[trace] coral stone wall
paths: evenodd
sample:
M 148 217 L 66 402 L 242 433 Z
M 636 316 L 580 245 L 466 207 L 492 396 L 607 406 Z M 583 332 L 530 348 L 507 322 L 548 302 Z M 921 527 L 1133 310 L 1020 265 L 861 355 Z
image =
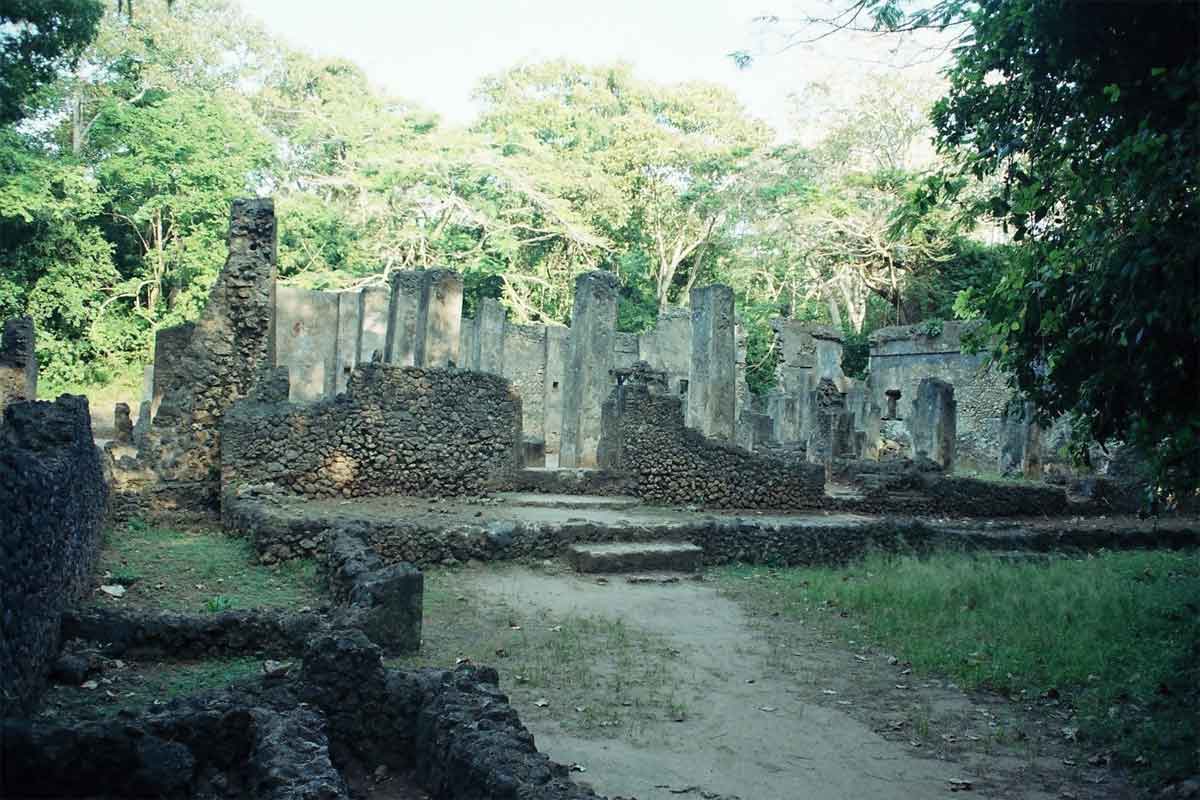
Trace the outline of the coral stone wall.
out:
M 32 710 L 41 695 L 48 670 L 58 651 L 60 620 L 64 609 L 86 593 L 99 544 L 108 495 L 99 454 L 94 444 L 86 398 L 64 395 L 54 402 L 16 402 L 6 408 L 0 430 L 0 717 L 20 716 Z
M 165 483 L 196 486 L 207 502 L 215 502 L 219 490 L 219 422 L 230 405 L 247 395 L 273 358 L 273 319 L 276 266 L 276 228 L 273 203 L 268 199 L 236 200 L 232 207 L 228 243 L 228 258 L 211 291 L 203 313 L 187 337 L 171 375 L 139 453 Z
M 467 494 L 506 484 L 520 464 L 521 401 L 506 380 L 496 375 L 451 369 L 432 369 L 365 363 L 354 368 L 345 395 L 315 403 L 264 402 L 254 398 L 235 404 L 225 416 L 221 444 L 222 490 L 233 491 L 242 485 L 272 482 L 291 492 L 311 497 L 397 495 L 439 496 Z
M 693 505 L 715 508 L 761 508 L 784 509 L 819 507 L 823 499 L 825 471 L 822 465 L 799 463 L 751 453 L 710 439 L 685 425 L 679 396 L 652 393 L 648 386 L 633 379 L 614 391 L 604 406 L 604 433 L 601 443 L 601 466 L 628 472 L 636 483 L 636 494 L 651 503 Z

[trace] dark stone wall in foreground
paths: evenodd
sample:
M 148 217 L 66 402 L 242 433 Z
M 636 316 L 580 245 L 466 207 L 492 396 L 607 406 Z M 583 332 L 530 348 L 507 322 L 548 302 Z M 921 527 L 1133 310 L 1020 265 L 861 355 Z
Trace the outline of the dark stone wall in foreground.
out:
M 60 620 L 65 609 L 86 593 L 99 547 L 108 496 L 98 451 L 94 444 L 86 398 L 65 395 L 53 402 L 17 402 L 6 407 L 0 430 L 0 717 L 27 715 L 36 705 L 58 648 Z

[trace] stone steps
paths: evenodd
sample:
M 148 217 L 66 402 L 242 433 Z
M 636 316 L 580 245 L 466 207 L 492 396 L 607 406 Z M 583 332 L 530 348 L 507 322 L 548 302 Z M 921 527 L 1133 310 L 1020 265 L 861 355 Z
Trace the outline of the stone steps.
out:
M 567 559 L 577 572 L 587 573 L 656 572 L 668 571 L 695 572 L 702 565 L 703 549 L 690 543 L 674 542 L 626 542 L 628 543 L 574 544 L 567 549 Z

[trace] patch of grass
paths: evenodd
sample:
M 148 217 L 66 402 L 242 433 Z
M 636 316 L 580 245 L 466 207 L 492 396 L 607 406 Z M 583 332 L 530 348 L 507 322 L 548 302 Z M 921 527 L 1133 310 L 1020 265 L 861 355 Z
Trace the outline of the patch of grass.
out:
M 844 636 L 849 632 L 848 622 L 921 672 L 948 675 L 966 688 L 983 688 L 1030 699 L 1048 694 L 1060 696 L 1075 708 L 1075 720 L 1065 734 L 1076 736 L 1094 748 L 1109 748 L 1147 780 L 1159 782 L 1195 774 L 1200 767 L 1200 725 L 1200 553 L 1139 552 L 1105 553 L 1085 558 L 1015 563 L 985 555 L 945 554 L 927 558 L 874 556 L 850 568 L 773 570 L 737 566 L 716 571 L 725 592 L 760 608 L 824 621 Z
M 192 612 L 217 611 L 235 608 L 318 606 L 323 602 L 314 562 L 299 559 L 271 567 L 259 564 L 250 541 L 231 537 L 214 528 L 181 530 L 154 526 L 134 519 L 123 527 L 105 531 L 98 569 L 103 581 L 125 584 L 129 590 L 121 600 L 103 602 Z
M 130 662 L 114 661 L 95 679 L 96 688 L 53 686 L 46 695 L 38 715 L 44 719 L 81 720 L 103 718 L 124 710 L 137 710 L 175 697 L 226 686 L 233 682 L 258 674 L 261 670 L 261 661 L 250 658 L 228 658 L 186 662 Z
M 548 716 L 570 731 L 642 740 L 651 721 L 687 719 L 691 697 L 684 694 L 677 677 L 682 655 L 656 636 L 613 619 L 569 613 L 559 614 L 538 609 L 518 610 L 512 604 L 490 600 L 483 602 L 462 592 L 461 571 L 431 569 L 425 572 L 422 652 L 389 661 L 392 666 L 411 667 L 417 666 L 452 667 L 459 658 L 500 668 L 506 690 L 525 717 Z

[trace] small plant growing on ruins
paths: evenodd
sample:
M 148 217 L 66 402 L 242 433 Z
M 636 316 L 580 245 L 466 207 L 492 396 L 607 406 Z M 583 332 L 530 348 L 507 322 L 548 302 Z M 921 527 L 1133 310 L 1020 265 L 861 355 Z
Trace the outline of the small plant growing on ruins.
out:
M 935 338 L 941 335 L 944 330 L 944 321 L 940 319 L 930 319 L 919 324 L 917 328 L 918 333 L 929 338 Z
M 212 613 L 219 613 L 231 609 L 234 605 L 232 599 L 224 595 L 217 595 L 208 599 L 205 604 L 206 610 Z

